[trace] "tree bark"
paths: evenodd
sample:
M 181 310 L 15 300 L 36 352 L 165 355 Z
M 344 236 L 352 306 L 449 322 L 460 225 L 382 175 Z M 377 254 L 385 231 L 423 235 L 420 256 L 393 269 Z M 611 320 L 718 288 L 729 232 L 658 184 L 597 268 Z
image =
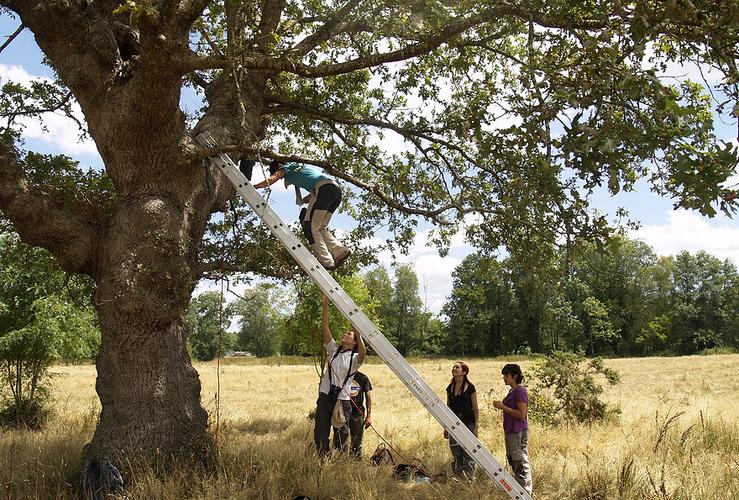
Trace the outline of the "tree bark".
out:
M 199 276 L 198 250 L 210 215 L 223 202 L 223 178 L 208 164 L 184 160 L 194 147 L 179 107 L 181 75 L 172 63 L 187 47 L 188 30 L 174 23 L 175 16 L 161 17 L 168 22 L 155 25 L 146 20 L 138 30 L 122 24 L 126 17 L 111 14 L 119 2 L 76 3 L 3 1 L 4 5 L 16 10 L 79 103 L 117 193 L 109 214 L 89 219 L 39 195 L 25 182 L 20 161 L 9 147 L 0 147 L 0 204 L 24 240 L 51 250 L 66 271 L 88 273 L 96 282 L 94 301 L 103 335 L 96 363 L 98 375 L 96 386 L 102 405 L 98 426 L 85 452 L 88 457 L 118 458 L 133 454 L 146 460 L 187 458 L 202 459 L 208 446 L 207 415 L 200 402 L 200 382 L 186 348 L 185 312 Z M 214 135 L 233 134 L 233 116 L 218 117 L 233 112 L 233 100 L 222 98 L 205 117 Z M 261 108 L 256 105 L 247 123 L 254 124 Z
M 192 271 L 194 260 L 193 246 L 197 247 L 198 239 L 191 236 L 192 229 L 188 214 L 174 199 L 144 194 L 120 205 L 104 240 L 100 245 L 101 255 L 95 298 L 95 303 L 103 335 L 97 362 L 98 377 L 96 387 L 102 406 L 99 424 L 87 451 L 88 456 L 116 456 L 121 452 L 140 454 L 149 459 L 178 457 L 184 454 L 199 458 L 207 445 L 207 415 L 200 402 L 200 382 L 187 353 L 184 314 L 196 281 Z M 197 233 L 202 234 L 205 210 L 194 218 L 199 220 Z

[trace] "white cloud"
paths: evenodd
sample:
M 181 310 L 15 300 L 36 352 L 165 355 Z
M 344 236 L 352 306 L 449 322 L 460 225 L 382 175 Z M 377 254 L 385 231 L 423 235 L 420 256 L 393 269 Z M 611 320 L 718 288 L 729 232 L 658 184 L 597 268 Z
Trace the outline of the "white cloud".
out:
M 739 266 L 739 225 L 730 219 L 718 217 L 711 223 L 704 218 L 694 213 L 681 211 L 677 212 L 669 211 L 667 218 L 667 223 L 662 225 L 647 225 L 632 233 L 631 237 L 647 243 L 660 255 L 675 255 L 684 250 L 693 253 L 703 250 L 720 259 L 729 259 Z
M 98 155 L 97 149 L 93 141 L 89 139 L 80 139 L 80 131 L 76 123 L 62 114 L 54 113 L 46 113 L 40 118 L 24 118 L 17 121 L 25 127 L 22 135 L 26 139 L 40 141 L 55 151 L 73 156 L 85 154 Z M 50 79 L 29 74 L 23 67 L 15 65 L 0 64 L 0 81 L 11 81 L 27 86 L 36 81 L 51 81 Z M 72 107 L 74 115 L 81 123 L 85 123 L 84 115 L 76 101 Z
M 668 63 L 664 72 L 659 73 L 659 76 L 675 78 L 679 81 L 689 80 L 696 82 L 704 83 L 704 79 L 708 84 L 713 85 L 720 83 L 723 78 L 722 73 L 716 69 L 706 64 L 699 65 L 691 62 L 680 63 L 680 62 L 673 61 Z
M 389 269 L 393 262 L 400 264 L 410 264 L 419 279 L 419 294 L 427 309 L 433 313 L 439 313 L 452 289 L 452 273 L 466 255 L 471 252 L 472 248 L 465 244 L 463 230 L 451 237 L 450 252 L 445 258 L 440 256 L 436 247 L 427 243 L 429 231 L 417 233 L 407 255 L 396 255 L 394 262 L 390 251 L 382 251 L 377 256 L 379 263 Z M 377 239 L 377 246 L 382 243 Z
M 22 66 L 14 65 L 7 65 L 0 62 L 0 77 L 4 80 L 9 80 L 19 84 L 28 85 L 35 79 L 38 80 L 45 80 L 42 78 L 33 78 Z

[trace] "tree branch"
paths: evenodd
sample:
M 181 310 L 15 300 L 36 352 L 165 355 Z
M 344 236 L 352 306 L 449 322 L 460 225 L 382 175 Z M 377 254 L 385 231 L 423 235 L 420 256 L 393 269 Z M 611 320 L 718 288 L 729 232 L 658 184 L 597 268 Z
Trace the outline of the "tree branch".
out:
M 14 33 L 8 36 L 6 41 L 0 47 L 0 53 L 11 43 L 25 28 L 25 24 L 21 23 Z
M 0 117 L 8 117 L 11 122 L 13 118 L 20 116 L 35 115 L 57 111 L 65 107 L 70 102 L 73 97 L 73 93 L 70 91 L 60 100 L 55 105 L 45 108 L 31 108 L 18 111 L 0 112 Z M 75 122 L 81 130 L 85 130 L 83 125 L 69 110 L 65 110 L 65 116 Z
M 261 15 L 260 23 L 258 29 L 258 33 L 256 37 L 256 41 L 260 52 L 267 53 L 274 44 L 274 39 L 273 35 L 278 25 L 287 0 L 265 0 Z M 257 68 L 247 68 L 250 69 L 259 69 Z
M 196 275 L 201 279 L 209 279 L 215 281 L 219 280 L 223 276 L 238 273 L 254 273 L 262 276 L 280 279 L 293 279 L 295 275 L 294 269 L 284 266 L 280 266 L 272 269 L 267 266 L 253 265 L 249 265 L 239 266 L 228 263 L 222 263 L 219 261 L 201 263 L 196 270 Z M 279 262 L 274 255 L 269 259 L 264 259 L 274 264 Z
M 333 36 L 339 32 L 343 24 L 344 19 L 364 0 L 349 0 L 334 16 L 329 19 L 316 31 L 311 35 L 307 37 L 300 42 L 292 49 L 289 52 L 299 57 L 303 56 L 322 43 L 329 40 Z
M 214 0 L 186 0 L 181 6 L 180 11 L 183 22 L 179 24 L 188 29 L 203 12 Z
M 55 255 L 64 270 L 91 275 L 94 269 L 93 260 L 95 233 L 89 217 L 94 213 L 89 206 L 86 211 L 78 207 L 73 207 L 61 200 L 53 200 L 34 192 L 25 175 L 14 150 L 4 140 L 0 140 L 0 208 L 14 226 L 25 243 L 45 248 Z
M 585 20 L 577 22 L 566 19 L 556 19 L 541 14 L 531 13 L 523 8 L 506 5 L 488 9 L 470 17 L 454 20 L 435 34 L 423 40 L 394 51 L 369 55 L 338 63 L 327 63 L 314 66 L 303 64 L 289 52 L 276 58 L 263 56 L 245 56 L 242 61 L 244 69 L 264 70 L 277 72 L 282 71 L 309 78 L 316 78 L 339 75 L 388 63 L 407 60 L 429 52 L 450 41 L 472 27 L 506 16 L 512 16 L 526 20 L 532 19 L 539 25 L 551 28 L 592 30 L 606 27 L 607 23 L 596 20 Z M 217 69 L 226 67 L 227 61 L 224 57 L 210 56 L 202 57 L 193 53 L 183 55 L 180 68 L 185 73 L 200 69 Z
M 0 4 L 17 13 L 23 23 L 33 34 L 41 50 L 55 63 L 54 68 L 65 83 L 74 93 L 77 101 L 84 107 L 99 97 L 100 89 L 110 84 L 116 75 L 121 63 L 119 48 L 110 24 L 106 22 L 93 22 L 86 2 L 11 0 L 2 0 Z M 102 2 L 96 2 L 95 8 L 101 9 L 97 4 Z
M 389 122 L 367 117 L 358 118 L 345 116 L 339 113 L 327 110 L 322 110 L 299 103 L 273 97 L 272 101 L 279 105 L 275 107 L 269 108 L 269 113 L 278 113 L 282 112 L 290 114 L 306 116 L 322 120 L 351 125 L 364 125 L 391 130 L 411 141 L 421 152 L 423 149 L 416 139 L 421 139 L 441 145 L 460 154 L 464 159 L 474 165 L 478 165 L 477 161 L 469 155 L 465 149 L 442 138 L 431 135 L 431 131 L 409 129 Z

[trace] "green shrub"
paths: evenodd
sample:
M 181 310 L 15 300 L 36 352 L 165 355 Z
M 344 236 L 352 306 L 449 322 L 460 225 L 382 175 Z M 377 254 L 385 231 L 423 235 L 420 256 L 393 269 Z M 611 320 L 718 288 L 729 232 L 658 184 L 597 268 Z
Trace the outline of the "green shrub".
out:
M 595 358 L 587 362 L 583 356 L 569 352 L 555 352 L 543 359 L 534 370 L 540 384 L 531 391 L 536 395 L 532 410 L 535 416 L 555 423 L 564 419 L 587 423 L 605 419 L 620 412 L 619 408 L 611 407 L 599 399 L 604 388 L 596 382 L 595 375 L 602 374 L 610 385 L 618 383 L 620 376 L 616 371 L 605 367 L 601 358 Z M 551 393 L 550 397 L 541 394 L 541 391 Z
M 554 400 L 539 389 L 533 387 L 528 389 L 529 398 L 528 413 L 528 417 L 532 420 L 548 426 L 556 424 L 558 410 L 558 406 Z
M 36 429 L 41 427 L 49 413 L 47 406 L 49 399 L 47 387 L 48 375 L 47 371 L 53 362 L 63 357 L 86 357 L 94 346 L 88 345 L 100 336 L 93 322 L 92 314 L 88 311 L 78 309 L 58 296 L 35 300 L 32 306 L 32 320 L 26 327 L 9 331 L 0 337 L 0 394 L 4 396 L 0 410 L 0 425 Z

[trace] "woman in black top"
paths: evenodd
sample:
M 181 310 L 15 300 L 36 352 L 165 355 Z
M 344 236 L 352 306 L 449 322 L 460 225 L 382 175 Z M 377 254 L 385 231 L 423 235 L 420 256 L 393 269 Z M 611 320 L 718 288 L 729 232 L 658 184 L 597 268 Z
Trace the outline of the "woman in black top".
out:
M 476 390 L 474 385 L 468 379 L 469 368 L 465 363 L 458 361 L 452 366 L 452 378 L 446 390 L 447 394 L 447 405 L 473 433 L 476 437 L 478 434 L 479 413 Z M 475 469 L 475 464 L 471 457 L 445 431 L 444 436 L 449 439 L 450 448 L 454 459 L 452 469 L 455 474 L 463 474 L 471 477 Z

